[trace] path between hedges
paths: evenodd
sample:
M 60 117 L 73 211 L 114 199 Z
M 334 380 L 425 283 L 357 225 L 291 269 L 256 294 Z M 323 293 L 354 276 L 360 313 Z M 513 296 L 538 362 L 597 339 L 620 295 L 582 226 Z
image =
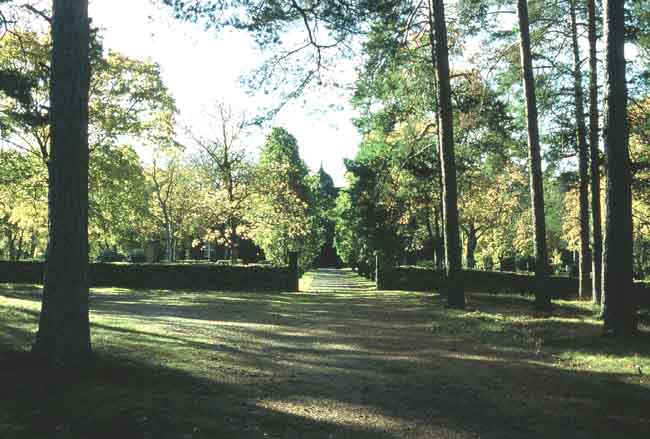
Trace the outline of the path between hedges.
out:
M 375 286 L 374 282 L 367 280 L 348 269 L 320 269 L 309 273 L 312 277 L 311 283 L 307 289 L 307 292 L 314 293 L 332 293 L 351 292 L 353 291 L 370 293 L 375 290 Z
M 434 377 L 439 368 L 431 360 L 445 343 L 432 337 L 429 294 L 377 291 L 374 283 L 347 269 L 321 269 L 308 273 L 312 278 L 306 291 L 295 298 L 293 311 L 283 316 L 291 320 L 291 336 L 284 341 L 292 343 L 290 348 L 270 349 L 273 360 L 284 359 L 291 387 L 284 389 L 285 395 L 277 395 L 261 405 L 270 410 L 304 418 L 317 438 L 470 438 L 479 437 L 479 431 L 464 422 L 455 414 L 441 414 L 456 405 L 447 403 L 444 387 L 450 379 L 442 375 Z M 287 432 L 276 437 L 295 438 L 306 437 L 298 433 Z M 321 434 L 315 433 L 324 425 L 330 425 Z

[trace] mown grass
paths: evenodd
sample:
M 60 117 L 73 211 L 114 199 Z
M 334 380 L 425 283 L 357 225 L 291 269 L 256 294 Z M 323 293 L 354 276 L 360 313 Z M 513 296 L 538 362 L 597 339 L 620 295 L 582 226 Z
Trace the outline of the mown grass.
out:
M 92 289 L 91 316 L 95 362 L 71 376 L 61 376 L 33 361 L 28 353 L 35 329 L 41 298 L 37 287 L 0 284 L 0 438 L 422 438 L 453 437 L 512 438 L 615 437 L 646 438 L 650 428 L 650 345 L 646 326 L 635 340 L 602 338 L 600 323 L 590 305 L 576 302 L 556 302 L 553 314 L 535 314 L 528 298 L 510 295 L 469 295 L 466 311 L 447 310 L 439 295 L 391 291 L 372 291 L 367 283 L 348 272 L 310 273 L 306 279 L 317 293 L 241 293 Z

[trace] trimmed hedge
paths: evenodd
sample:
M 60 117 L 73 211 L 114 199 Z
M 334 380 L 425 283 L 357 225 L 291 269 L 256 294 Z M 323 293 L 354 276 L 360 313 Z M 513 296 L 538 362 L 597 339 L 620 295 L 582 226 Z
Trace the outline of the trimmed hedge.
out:
M 493 293 L 529 293 L 534 290 L 535 277 L 531 275 L 519 273 L 472 270 L 462 270 L 462 278 L 465 289 L 470 292 Z M 408 266 L 393 268 L 388 276 L 384 276 L 383 282 L 386 289 L 421 291 L 431 291 L 440 289 L 443 284 L 443 272 L 426 268 Z M 551 276 L 546 280 L 545 288 L 549 290 L 554 299 L 567 299 L 577 297 L 578 289 L 578 279 L 558 276 Z M 635 282 L 635 289 L 639 297 L 640 305 L 646 307 L 650 307 L 650 284 L 643 282 Z
M 257 265 L 241 266 L 229 266 L 210 264 L 126 264 L 92 263 L 90 267 L 91 286 L 99 286 L 133 288 L 172 289 L 187 289 L 245 291 L 288 291 L 295 282 L 290 282 L 297 274 L 292 274 L 287 267 L 261 266 Z M 9 283 L 42 283 L 44 264 L 40 262 L 0 261 L 0 282 Z
M 0 261 L 0 283 L 36 283 L 38 284 L 42 283 L 44 262 L 12 261 Z

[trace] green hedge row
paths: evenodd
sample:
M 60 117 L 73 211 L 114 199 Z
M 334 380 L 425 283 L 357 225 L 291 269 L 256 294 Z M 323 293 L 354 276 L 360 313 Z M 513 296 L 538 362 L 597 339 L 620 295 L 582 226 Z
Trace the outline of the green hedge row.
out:
M 468 292 L 493 293 L 517 293 L 526 294 L 534 290 L 535 277 L 531 275 L 519 273 L 472 270 L 462 270 L 463 285 Z M 443 272 L 431 269 L 418 267 L 399 267 L 391 269 L 388 275 L 384 275 L 384 289 L 423 291 L 430 291 L 437 290 L 443 285 Z M 545 287 L 551 294 L 554 299 L 566 299 L 578 297 L 578 279 L 558 276 L 551 276 L 545 280 Z M 634 282 L 642 306 L 650 307 L 650 283 Z
M 285 267 L 251 265 L 247 266 L 232 266 L 209 264 L 128 264 L 94 263 L 90 265 L 91 286 L 99 286 L 133 288 L 170 289 L 187 289 L 245 291 L 290 291 L 297 275 Z M 44 264 L 40 262 L 19 262 L 0 261 L 0 283 L 42 283 Z

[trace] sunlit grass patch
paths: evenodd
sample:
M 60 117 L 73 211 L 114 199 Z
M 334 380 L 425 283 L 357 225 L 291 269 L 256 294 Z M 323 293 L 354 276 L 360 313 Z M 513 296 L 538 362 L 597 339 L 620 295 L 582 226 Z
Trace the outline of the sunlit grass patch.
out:
M 536 356 L 558 367 L 575 370 L 583 370 L 627 374 L 636 372 L 650 369 L 650 331 L 642 326 L 638 339 L 620 340 L 603 337 L 602 322 L 598 317 L 598 310 L 590 303 L 578 301 L 554 301 L 554 310 L 550 313 L 534 312 L 532 299 L 513 295 L 478 295 L 469 295 L 468 310 L 453 310 L 442 308 L 434 309 L 431 330 L 436 335 L 461 336 L 477 348 L 481 346 L 495 350 Z

